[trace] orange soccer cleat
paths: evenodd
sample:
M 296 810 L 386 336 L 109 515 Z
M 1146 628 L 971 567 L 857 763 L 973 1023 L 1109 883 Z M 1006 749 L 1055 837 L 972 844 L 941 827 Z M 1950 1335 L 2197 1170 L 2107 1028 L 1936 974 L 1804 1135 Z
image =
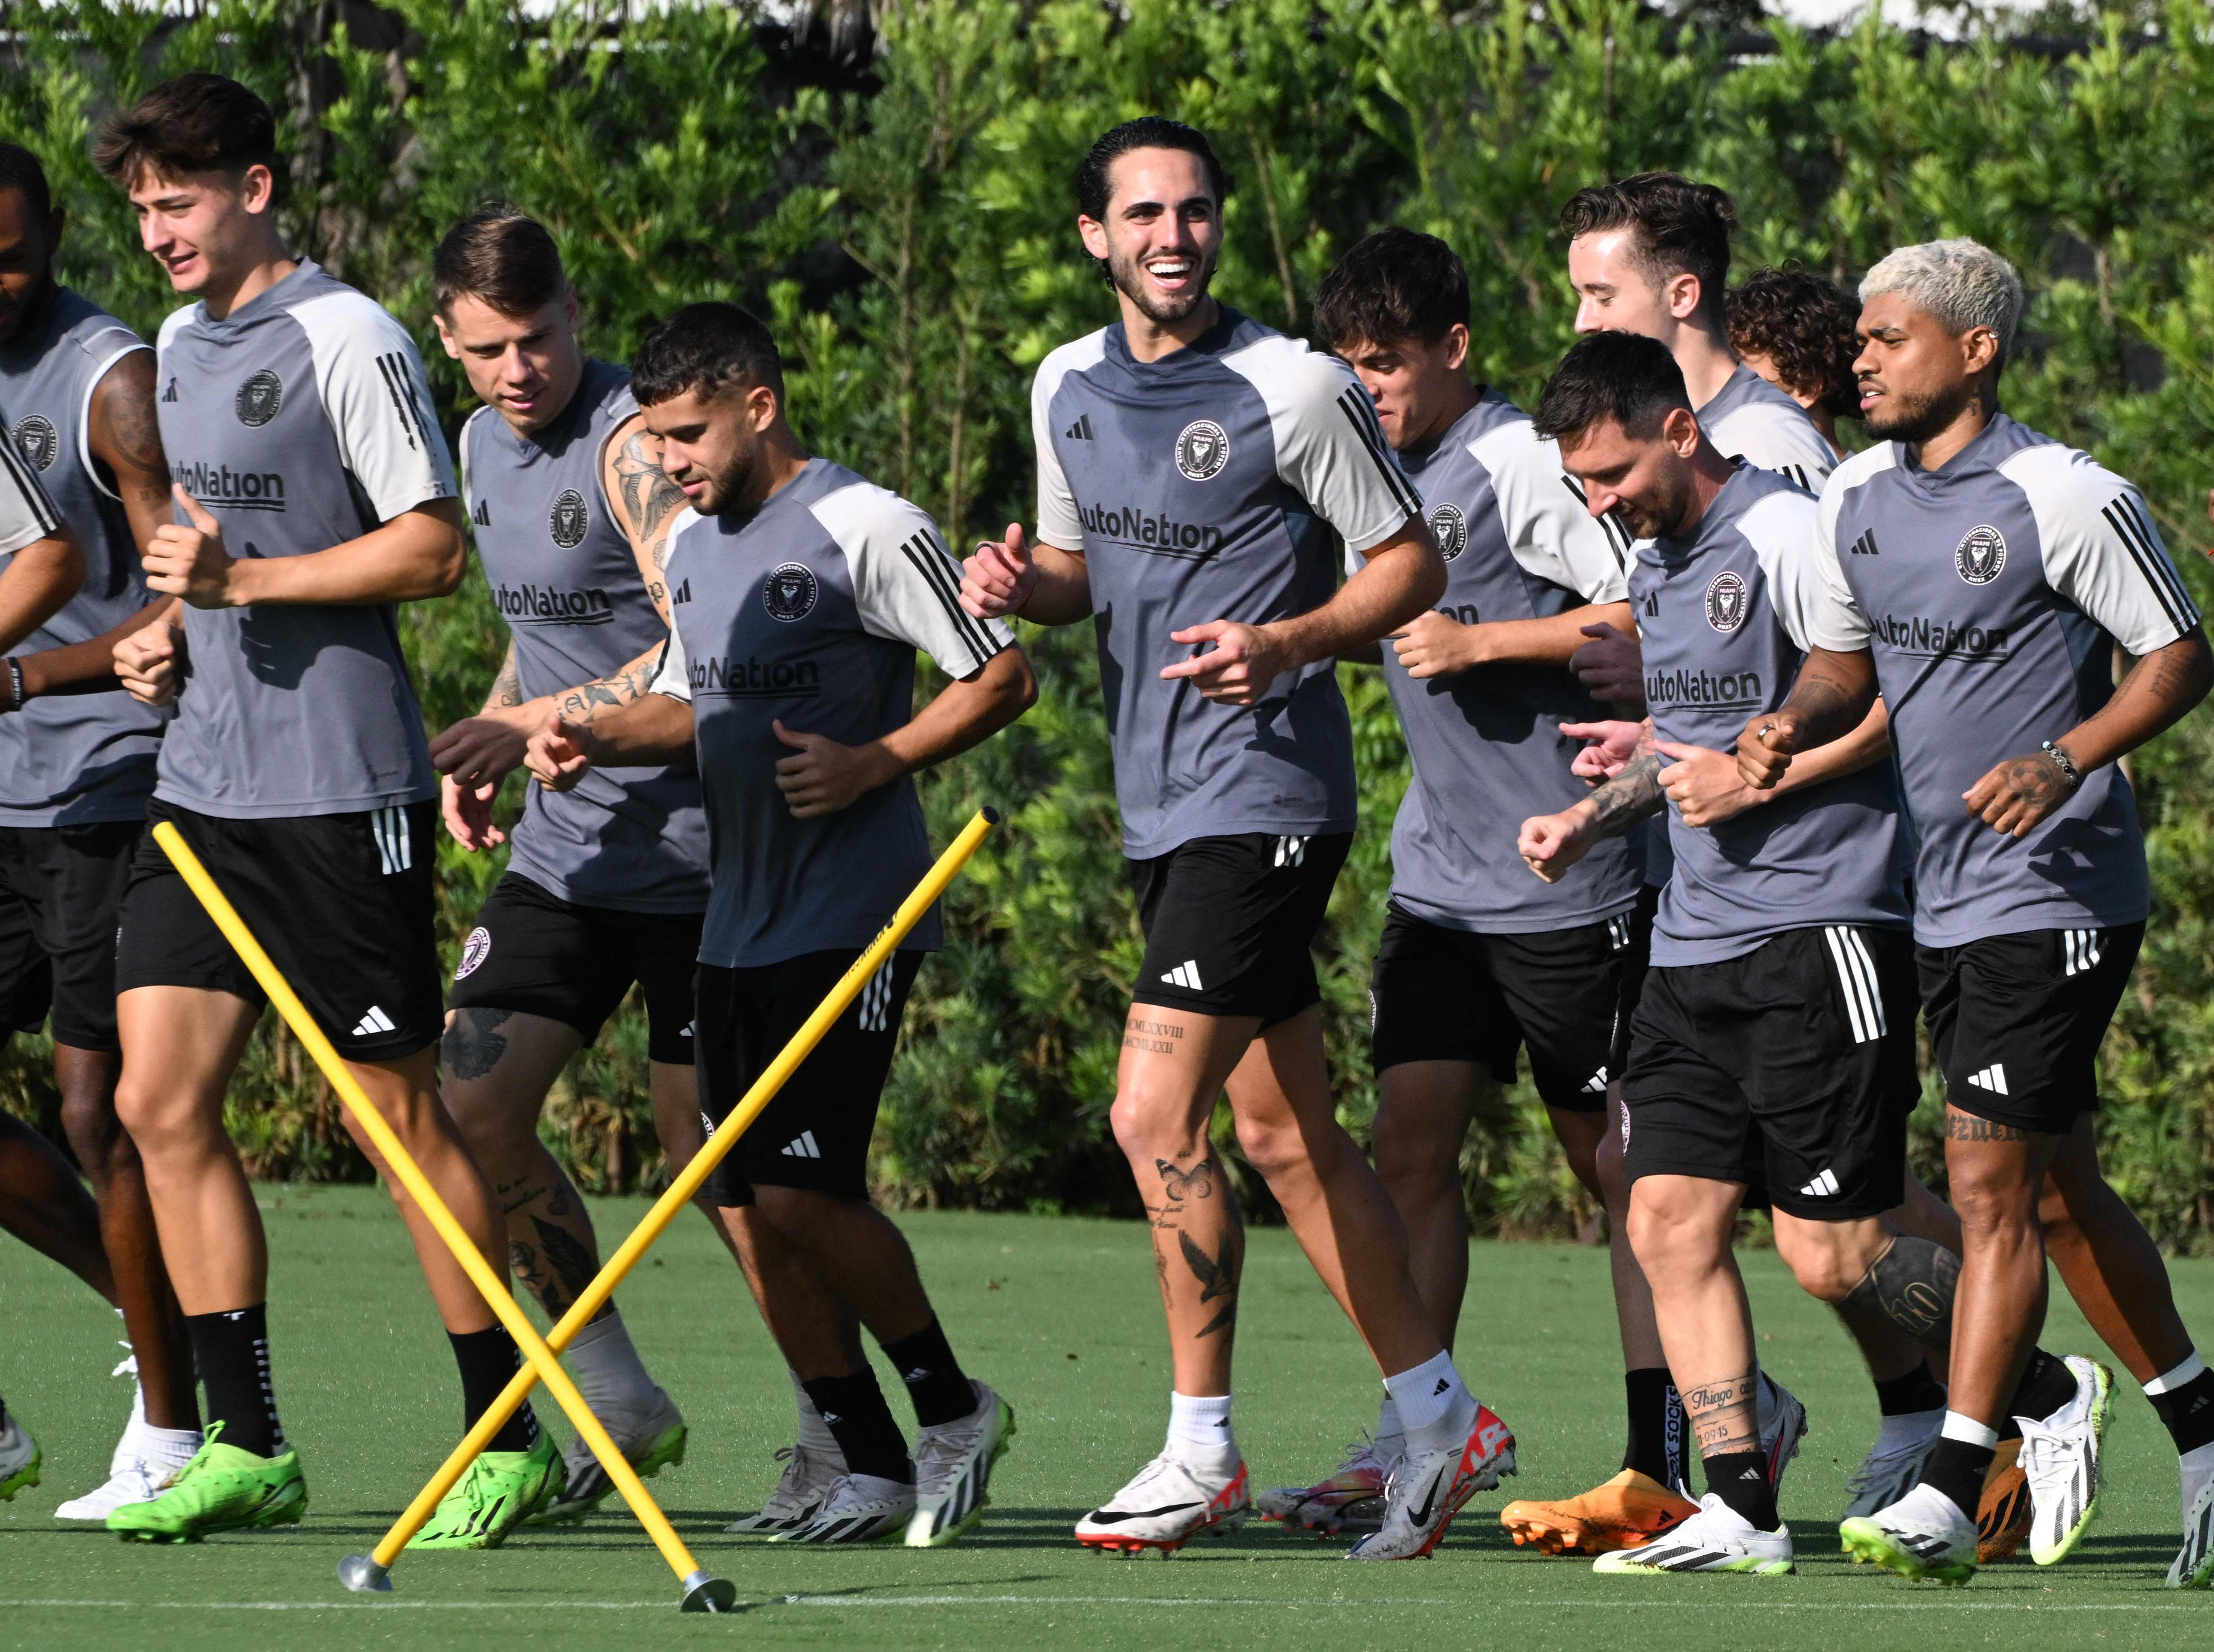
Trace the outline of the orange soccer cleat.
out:
M 1986 1475 L 1978 1509 L 1978 1561 L 1985 1566 L 2012 1557 L 2031 1534 L 2034 1509 L 2025 1472 L 2017 1461 L 2022 1442 L 2019 1437 L 2000 1442 Z
M 1639 1471 L 1626 1469 L 1603 1484 L 1577 1497 L 1560 1502 L 1515 1501 L 1501 1510 L 1501 1521 L 1518 1545 L 1532 1545 L 1546 1554 L 1582 1553 L 1594 1556 L 1646 1545 L 1697 1512 L 1697 1506 Z

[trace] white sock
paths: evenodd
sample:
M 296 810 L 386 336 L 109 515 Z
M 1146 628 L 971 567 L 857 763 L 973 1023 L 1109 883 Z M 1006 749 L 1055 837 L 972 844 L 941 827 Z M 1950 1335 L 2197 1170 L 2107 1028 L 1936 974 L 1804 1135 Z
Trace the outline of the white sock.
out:
M 172 1466 L 180 1466 L 188 1461 L 199 1449 L 204 1441 L 199 1429 L 166 1429 L 146 1425 L 140 1429 L 138 1442 L 138 1454 L 145 1460 Z
M 2214 1481 L 2214 1442 L 2210 1442 L 2180 1455 L 2180 1470 L 2181 1483 L 2181 1505 L 2186 1521 L 2200 1493 L 2211 1479 Z
M 809 1452 L 835 1458 L 842 1463 L 842 1453 L 835 1435 L 821 1416 L 796 1372 L 789 1372 L 797 1405 L 798 1417 L 798 1443 Z
M 1172 1392 L 1171 1417 L 1166 1443 L 1179 1454 L 1207 1465 L 1236 1460 L 1238 1454 L 1232 1426 L 1232 1396 L 1195 1397 Z
M 1995 1429 L 1971 1417 L 1947 1410 L 1941 1429 L 1941 1436 L 1989 1449 L 1995 1449 L 1998 1437 Z
M 1388 1458 L 1396 1456 L 1404 1450 L 1405 1429 L 1398 1405 L 1387 1389 L 1379 1407 L 1374 1442 L 1379 1454 Z
M 2184 1360 L 2170 1369 L 2143 1384 L 2144 1391 L 2149 1397 L 2168 1393 L 2187 1385 L 2207 1369 L 2202 1357 L 2194 1349 Z
M 1467 1420 L 1476 1402 L 1459 1376 L 1449 1353 L 1441 1351 L 1422 1365 L 1384 1379 L 1387 1393 L 1398 1407 L 1410 1451 L 1440 1450 L 1458 1442 L 1450 1437 L 1458 1426 L 1465 1436 Z
M 566 1351 L 578 1389 L 596 1415 L 604 1422 L 610 1414 L 645 1414 L 655 1409 L 658 1392 L 628 1336 L 619 1311 L 610 1307 L 606 1314 L 580 1330 Z
M 1897 1449 L 1913 1444 L 1928 1444 L 1946 1414 L 1942 1407 L 1915 1412 L 1882 1417 L 1875 1449 L 1881 1451 Z

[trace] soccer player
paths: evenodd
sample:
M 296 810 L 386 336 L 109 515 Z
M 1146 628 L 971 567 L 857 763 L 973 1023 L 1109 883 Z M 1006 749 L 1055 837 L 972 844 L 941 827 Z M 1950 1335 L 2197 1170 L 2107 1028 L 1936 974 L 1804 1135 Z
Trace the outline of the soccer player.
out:
M 274 216 L 281 169 L 269 107 L 236 82 L 194 73 L 162 83 L 103 126 L 95 158 L 136 207 L 143 243 L 191 304 L 169 316 L 158 338 L 158 410 L 179 520 L 161 528 L 143 558 L 151 588 L 182 598 L 180 608 L 117 643 L 117 673 L 139 698 L 177 708 L 162 743 L 149 819 L 174 823 L 316 1017 L 376 1106 L 486 1257 L 499 1256 L 504 1227 L 493 1197 L 437 1098 L 436 1061 L 443 1013 L 432 927 L 436 784 L 393 605 L 451 593 L 466 554 L 450 465 L 413 340 L 377 304 L 287 252 Z M 159 1496 L 111 1512 L 109 1528 L 143 1540 L 192 1540 L 212 1532 L 297 1521 L 308 1501 L 300 1457 L 278 1419 L 267 1334 L 266 1244 L 251 1189 L 222 1123 L 225 1088 L 265 1003 L 259 986 L 151 837 L 141 843 L 120 904 L 116 968 L 122 1061 L 117 1107 L 140 1151 L 156 1223 L 206 1396 L 206 1443 Z M 422 1546 L 485 1546 L 557 1487 L 560 1461 L 524 1406 L 415 1539 Z M 516 1347 L 419 1208 L 392 1183 L 461 1370 L 466 1422 L 488 1407 L 517 1369 Z
M 1420 489 L 1448 572 L 1444 598 L 1385 640 L 1381 658 L 1414 771 L 1392 831 L 1392 888 L 1373 966 L 1372 1052 L 1380 1093 L 1372 1137 L 1375 1165 L 1408 1232 L 1411 1271 L 1439 1338 L 1451 1350 L 1467 1284 L 1467 1216 L 1459 1170 L 1460 1147 L 1489 1084 L 1512 1082 L 1521 1047 L 1572 1170 L 1596 1194 L 1595 1156 L 1648 936 L 1636 910 L 1642 871 L 1619 838 L 1606 840 L 1572 876 L 1550 886 L 1532 880 L 1501 820 L 1520 807 L 1552 814 L 1586 796 L 1587 786 L 1569 771 L 1578 730 L 1606 714 L 1566 668 L 1587 623 L 1632 627 L 1623 576 L 1627 537 L 1610 518 L 1593 519 L 1562 471 L 1557 451 L 1509 399 L 1470 378 L 1467 271 L 1444 241 L 1402 228 L 1363 239 L 1326 275 L 1316 296 L 1315 326 L 1360 377 L 1402 466 Z M 1263 1515 L 1327 1532 L 1375 1522 L 1389 1471 L 1405 1445 L 1397 1405 L 1386 1395 L 1374 1433 L 1319 1484 L 1263 1491 L 1255 1499 Z
M 1859 417 L 1854 375 L 1856 308 L 1832 283 L 1795 266 L 1758 270 L 1727 293 L 1724 310 L 1728 344 L 1742 363 L 1801 406 L 1838 458 L 1845 453 L 1837 437 L 1837 420 Z
M 972 614 L 1096 626 L 1123 834 L 1147 947 L 1123 1044 L 1111 1120 L 1147 1211 L 1170 1336 L 1174 1386 L 1165 1448 L 1075 1529 L 1079 1543 L 1108 1550 L 1176 1549 L 1196 1532 L 1241 1524 L 1251 1509 L 1247 1474 L 1231 1427 L 1231 1364 L 1244 1241 L 1232 1190 L 1208 1136 L 1214 1106 L 1226 1088 L 1243 1147 L 1383 1373 L 1408 1443 L 1379 1529 L 1350 1551 L 1363 1560 L 1429 1553 L 1467 1497 L 1514 1468 L 1512 1434 L 1466 1390 L 1409 1271 L 1404 1232 L 1380 1180 L 1334 1117 L 1311 945 L 1350 842 L 1356 808 L 1349 725 L 1333 661 L 1413 620 L 1445 594 L 1445 568 L 1415 493 L 1392 458 L 1367 393 L 1346 366 L 1220 304 L 1208 294 L 1221 243 L 1223 170 L 1201 132 L 1151 116 L 1117 126 L 1096 141 L 1078 172 L 1079 229 L 1085 249 L 1116 290 L 1120 320 L 1049 354 L 1035 376 L 1031 410 L 1039 473 L 1036 541 L 1015 524 L 967 561 L 962 598 Z M 1362 565 L 1337 588 L 1338 539 Z
M 708 889 L 706 831 L 698 777 L 690 762 L 596 773 L 568 792 L 529 787 L 523 820 L 506 835 L 491 822 L 492 800 L 553 710 L 581 725 L 644 694 L 669 637 L 662 565 L 669 527 L 686 500 L 663 473 L 621 367 L 586 357 L 577 341 L 578 301 L 551 234 L 527 215 L 499 208 L 467 217 L 443 238 L 432 262 L 438 336 L 482 402 L 460 438 L 465 501 L 481 567 L 511 634 L 505 662 L 481 712 L 448 728 L 431 743 L 449 831 L 472 851 L 510 841 L 509 865 L 464 940 L 446 1015 L 443 1096 L 505 1212 L 511 1265 L 553 1319 L 562 1315 L 599 1270 L 597 1242 L 582 1198 L 535 1133 L 547 1089 L 636 983 L 645 994 L 653 1117 L 672 1167 L 682 1167 L 700 1143 L 692 1064 L 693 974 Z M 687 1429 L 673 1402 L 647 1373 L 612 1301 L 568 1347 L 580 1392 L 641 1476 L 683 1459 Z M 612 1487 L 581 1438 L 566 1454 L 566 1487 L 537 1520 L 582 1518 Z
M 0 405 L 8 411 L 17 450 L 70 527 L 87 564 L 83 586 L 20 645 L 0 694 L 0 993 L 13 1027 L 34 1028 L 51 1014 L 55 1074 L 64 1131 L 98 1197 L 96 1225 L 70 1265 L 121 1310 L 138 1392 L 105 1484 L 56 1509 L 58 1519 L 100 1521 L 122 1503 L 144 1500 L 200 1445 L 196 1392 L 181 1319 L 168 1281 L 138 1154 L 115 1113 L 114 1092 L 121 1062 L 116 1022 L 113 939 L 119 904 L 150 793 L 164 715 L 126 694 L 114 675 L 113 643 L 154 616 L 138 558 L 171 515 L 168 472 L 157 428 L 154 354 L 126 326 L 56 279 L 53 264 L 65 224 L 38 159 L 15 144 L 0 144 Z
M 786 418 L 781 363 L 767 328 L 737 306 L 705 302 L 681 309 L 642 341 L 631 382 L 668 474 L 690 503 L 668 535 L 674 635 L 651 693 L 585 723 L 554 712 L 531 745 L 531 770 L 557 790 L 600 768 L 682 763 L 694 751 L 706 796 L 714 881 L 700 952 L 695 1034 L 701 1108 L 719 1123 L 859 958 L 932 862 L 913 774 L 977 744 L 1018 716 L 1036 698 L 1036 677 L 1008 631 L 961 610 L 958 569 L 920 508 L 802 448 Z M 949 1545 L 981 1516 L 992 1466 L 1013 1434 L 1012 1408 L 963 1369 L 938 1321 L 902 1234 L 867 1198 L 866 1155 L 905 1002 L 926 953 L 943 944 L 934 911 L 865 986 L 709 1180 L 708 1194 L 737 1217 L 737 1241 L 764 1320 L 836 1441 L 846 1466 L 811 1518 L 776 1534 L 781 1542 L 853 1543 L 902 1532 L 909 1547 Z M 853 1327 L 865 1323 L 903 1379 L 921 1429 L 912 1460 Z M 912 703 L 918 649 L 953 679 L 919 712 Z
M 1840 1527 L 1850 1551 L 1910 1576 L 1964 1581 L 1977 1565 L 1975 1507 L 2004 1408 L 2035 1419 L 2015 1390 L 2043 1317 L 2048 1254 L 2089 1320 L 2145 1390 L 2180 1452 L 2185 1536 L 2169 1582 L 2202 1588 L 2214 1574 L 2214 1382 L 2178 1316 L 2157 1248 L 2100 1174 L 2095 1146 L 2096 1053 L 2141 944 L 2150 897 L 2141 831 L 2121 757 L 2179 720 L 2206 694 L 2214 670 L 2199 617 L 2134 487 L 2083 454 L 2017 424 L 1998 409 L 1998 388 L 2023 302 L 2020 278 L 2006 260 L 1972 241 L 1954 239 L 1896 249 L 1863 277 L 1857 373 L 1865 426 L 1880 444 L 1846 461 L 1823 491 L 1817 539 L 1823 636 L 1783 707 L 1750 720 L 1737 745 L 1745 778 L 1764 787 L 1851 724 L 1879 692 L 1889 708 L 1916 845 L 1916 961 L 1934 1055 L 1947 1081 L 1947 1169 L 1966 1236 L 1947 1417 L 1917 1486 L 1892 1505 Z M 2111 1378 L 2102 1366 L 2070 1360 L 2075 1391 L 2026 1430 L 2021 1454 L 2034 1502 L 2032 1558 L 2050 1564 L 2071 1550 L 2095 1511 Z M 2114 643 L 2138 661 L 2119 688 L 2108 673 Z

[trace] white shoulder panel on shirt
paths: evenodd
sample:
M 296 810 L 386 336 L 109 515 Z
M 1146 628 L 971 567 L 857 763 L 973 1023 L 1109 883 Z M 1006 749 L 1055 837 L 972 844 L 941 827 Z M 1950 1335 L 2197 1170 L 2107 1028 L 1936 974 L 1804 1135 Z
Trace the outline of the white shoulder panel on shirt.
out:
M 870 634 L 895 639 L 927 652 L 952 678 L 968 678 L 1013 641 L 1012 631 L 998 622 L 976 619 L 960 607 L 960 570 L 943 544 L 932 517 L 912 502 L 876 485 L 859 480 L 814 501 L 808 509 L 846 556 L 862 627 Z
M 1557 443 L 1538 434 L 1532 419 L 1520 418 L 1501 421 L 1467 445 L 1467 451 L 1489 472 L 1508 542 L 1518 562 L 1531 573 L 1580 594 L 1589 604 L 1626 600 L 1627 535 L 1617 541 L 1611 525 L 1593 518 L 1563 470 Z
M 2037 524 L 2046 582 L 2101 625 L 2128 653 L 2138 657 L 2175 641 L 2199 622 L 2199 613 L 2169 558 L 2137 488 L 2086 454 L 2054 441 L 2026 448 L 2009 456 L 1997 468 L 2023 491 Z

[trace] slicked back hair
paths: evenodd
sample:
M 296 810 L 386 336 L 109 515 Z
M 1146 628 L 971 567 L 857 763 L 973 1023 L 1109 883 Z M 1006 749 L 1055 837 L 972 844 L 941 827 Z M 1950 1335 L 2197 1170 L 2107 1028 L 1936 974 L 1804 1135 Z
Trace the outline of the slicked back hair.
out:
M 1859 417 L 1859 404 L 1853 364 L 1858 354 L 1856 335 L 1858 310 L 1835 284 L 1795 264 L 1757 271 L 1728 294 L 1727 330 L 1731 348 L 1740 356 L 1759 355 L 1771 363 L 1788 391 L 1811 397 L 1835 417 Z
M 1079 212 L 1096 222 L 1105 222 L 1111 194 L 1111 163 L 1133 150 L 1151 148 L 1178 149 L 1197 155 L 1203 163 L 1218 209 L 1226 194 L 1226 179 L 1220 163 L 1206 136 L 1193 126 L 1159 116 L 1145 116 L 1122 123 L 1099 136 L 1087 152 L 1078 169 L 1076 188 Z
M 1324 277 L 1315 300 L 1317 333 L 1335 351 L 1360 343 L 1386 346 L 1412 340 L 1434 347 L 1455 324 L 1466 326 L 1471 319 L 1468 277 L 1464 262 L 1440 238 L 1394 226 L 1369 235 L 1352 247 Z
M 2003 367 L 2010 352 L 2024 303 L 2023 287 L 2015 268 L 2005 258 L 1971 239 L 1955 237 L 1896 248 L 1870 269 L 1860 284 L 1859 296 L 1863 302 L 1886 292 L 1899 291 L 1958 338 L 1977 326 L 1990 326 L 1998 339 L 1997 366 Z
M 1673 277 L 1687 273 L 1697 277 L 1701 284 L 1700 312 L 1718 326 L 1722 323 L 1732 238 L 1738 223 L 1731 198 L 1717 186 L 1694 182 L 1673 173 L 1648 171 L 1608 185 L 1587 186 L 1576 192 L 1563 210 L 1560 225 L 1570 240 L 1630 228 L 1636 262 L 1657 292 Z
M 43 226 L 53 209 L 49 182 L 41 162 L 32 151 L 16 143 L 0 142 L 0 191 L 18 190 L 24 194 L 29 215 Z
M 631 362 L 631 390 L 640 405 L 655 405 L 690 392 L 711 398 L 727 387 L 761 385 L 772 388 L 782 405 L 784 388 L 780 356 L 768 327 L 749 312 L 728 302 L 706 302 L 686 306 L 650 331 Z
M 1533 420 L 1537 433 L 1569 448 L 1577 444 L 1587 430 L 1611 420 L 1635 440 L 1652 437 L 1673 410 L 1691 408 L 1681 369 L 1665 344 L 1642 335 L 1612 331 L 1587 335 L 1569 351 L 1543 389 Z
M 434 303 L 442 314 L 450 315 L 454 301 L 462 296 L 474 297 L 511 320 L 529 316 L 566 295 L 569 284 L 556 242 L 541 223 L 504 204 L 486 208 L 458 223 L 442 240 L 434 256 L 432 272 Z
M 237 177 L 256 163 L 268 168 L 281 198 L 285 178 L 278 163 L 275 119 L 266 102 L 242 83 L 211 73 L 193 72 L 166 81 L 150 90 L 130 109 L 112 113 L 103 123 L 91 153 L 102 174 L 127 192 L 145 171 L 162 180 L 179 180 L 197 173 L 223 172 Z

